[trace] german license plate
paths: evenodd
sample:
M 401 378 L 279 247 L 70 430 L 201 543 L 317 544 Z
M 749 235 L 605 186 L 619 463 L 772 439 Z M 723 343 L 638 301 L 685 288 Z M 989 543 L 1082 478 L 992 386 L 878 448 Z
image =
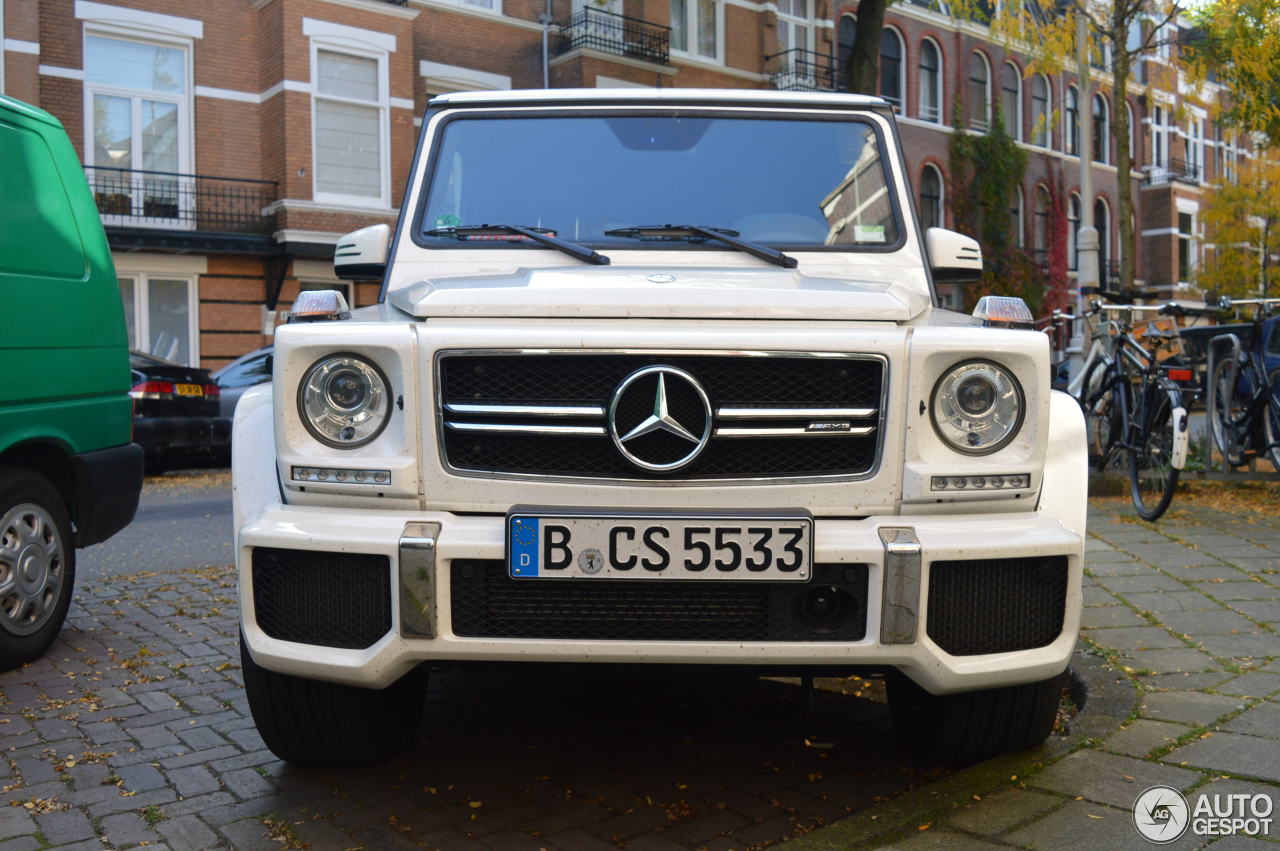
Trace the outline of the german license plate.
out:
M 604 514 L 599 515 L 542 513 L 536 510 L 512 512 L 507 519 L 507 551 L 511 578 L 556 578 L 808 581 L 812 562 L 812 519 L 807 514 L 777 515 L 710 515 L 704 516 Z
M 197 384 L 179 383 L 174 385 L 176 395 L 181 396 L 199 397 L 204 395 L 202 385 Z

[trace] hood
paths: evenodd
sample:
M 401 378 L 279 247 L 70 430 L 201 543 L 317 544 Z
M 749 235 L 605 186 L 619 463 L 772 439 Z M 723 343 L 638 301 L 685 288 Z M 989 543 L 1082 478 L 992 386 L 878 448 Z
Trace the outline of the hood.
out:
M 928 307 L 928 297 L 905 285 L 886 281 L 810 276 L 796 270 L 699 267 L 666 272 L 649 267 L 590 267 L 523 269 L 504 275 L 447 277 L 424 280 L 389 293 L 391 303 L 415 317 L 520 317 L 741 319 L 745 318 L 907 321 Z

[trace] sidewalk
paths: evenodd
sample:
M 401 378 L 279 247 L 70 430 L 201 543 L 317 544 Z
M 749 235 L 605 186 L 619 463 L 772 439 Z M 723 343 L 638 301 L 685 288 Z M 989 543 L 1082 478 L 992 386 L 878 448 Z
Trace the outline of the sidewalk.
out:
M 964 795 L 968 802 L 943 813 L 923 811 L 897 835 L 883 838 L 880 846 L 905 849 L 1018 847 L 1040 849 L 1154 848 L 1135 829 L 1131 812 L 1138 794 L 1159 783 L 1183 791 L 1193 808 L 1199 793 L 1265 793 L 1277 804 L 1269 837 L 1280 841 L 1280 661 L 1280 517 L 1229 513 L 1175 502 L 1167 517 L 1157 526 L 1137 521 L 1126 500 L 1094 500 L 1090 512 L 1082 630 L 1083 642 L 1137 680 L 1138 708 L 1125 725 L 1051 763 L 1052 751 L 1022 759 L 1023 773 L 992 794 Z M 869 814 L 815 832 L 798 844 L 806 848 L 843 848 L 866 841 Z M 1264 849 L 1278 846 L 1245 836 L 1195 837 L 1190 829 L 1170 848 Z

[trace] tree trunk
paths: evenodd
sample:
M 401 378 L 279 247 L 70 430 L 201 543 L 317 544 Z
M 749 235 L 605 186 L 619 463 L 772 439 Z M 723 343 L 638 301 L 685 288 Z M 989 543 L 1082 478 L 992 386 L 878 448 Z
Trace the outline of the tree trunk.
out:
M 1129 117 L 1126 108 L 1126 89 L 1133 58 L 1124 47 L 1125 30 L 1120 29 L 1120 38 L 1112 38 L 1113 57 L 1111 97 L 1112 105 L 1112 135 L 1115 143 L 1117 174 L 1117 200 L 1119 227 L 1120 289 L 1132 288 L 1134 282 L 1136 245 L 1133 224 L 1133 206 L 1130 175 L 1131 159 L 1129 148 Z
M 862 0 L 857 10 L 855 38 L 845 71 L 848 90 L 855 93 L 878 95 L 879 59 L 881 37 L 885 11 L 889 0 Z

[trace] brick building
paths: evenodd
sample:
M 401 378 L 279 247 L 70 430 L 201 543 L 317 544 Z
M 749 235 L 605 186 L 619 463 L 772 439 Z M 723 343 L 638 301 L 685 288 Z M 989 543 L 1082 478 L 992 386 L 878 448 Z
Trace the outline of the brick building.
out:
M 348 287 L 331 276 L 332 246 L 343 232 L 395 218 L 427 99 L 445 91 L 542 87 L 653 86 L 832 88 L 838 85 L 837 58 L 851 39 L 857 7 L 833 6 L 823 0 L 235 0 L 0 0 L 0 91 L 50 110 L 63 121 L 83 160 L 111 242 L 137 347 L 177 360 L 212 367 L 270 341 L 272 328 L 300 288 L 339 286 L 356 305 L 376 299 L 375 286 Z M 930 223 L 948 225 L 946 155 L 952 105 L 958 92 L 969 124 L 980 128 L 1000 102 L 1031 157 L 1015 214 L 1028 251 L 1045 248 L 1047 179 L 1059 170 L 1069 191 L 1077 182 L 1078 162 L 1067 123 L 1041 117 L 1071 114 L 1072 76 L 1025 76 L 1023 58 L 1003 52 L 981 28 L 905 2 L 889 9 L 882 53 L 883 94 L 897 103 L 915 192 Z M 1126 105 L 1135 119 L 1133 147 L 1140 278 L 1171 290 L 1191 280 L 1195 263 L 1201 183 L 1228 168 L 1237 154 L 1194 104 L 1183 110 L 1170 56 L 1146 63 Z M 1115 169 L 1108 142 L 1092 178 L 1105 262 L 1115 259 Z M 1102 93 L 1098 106 L 1105 117 L 1114 107 Z

